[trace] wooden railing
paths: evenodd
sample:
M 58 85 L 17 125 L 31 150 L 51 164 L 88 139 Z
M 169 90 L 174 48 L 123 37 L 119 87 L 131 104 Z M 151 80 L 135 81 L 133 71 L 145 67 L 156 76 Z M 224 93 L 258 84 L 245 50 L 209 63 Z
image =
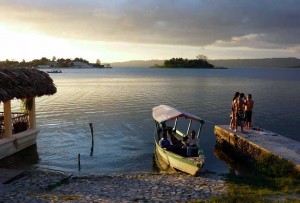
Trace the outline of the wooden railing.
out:
M 11 112 L 12 118 L 12 124 L 13 134 L 21 132 L 28 129 L 29 125 L 29 115 L 25 113 L 17 112 L 13 112 L 12 114 Z M 0 138 L 2 138 L 4 133 L 4 112 L 0 112 Z

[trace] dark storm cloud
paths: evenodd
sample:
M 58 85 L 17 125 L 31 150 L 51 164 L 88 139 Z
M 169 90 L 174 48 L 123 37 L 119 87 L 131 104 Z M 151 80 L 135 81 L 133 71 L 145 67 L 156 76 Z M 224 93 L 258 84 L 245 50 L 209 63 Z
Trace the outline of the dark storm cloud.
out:
M 300 1 L 292 0 L 263 0 L 259 1 L 247 0 L 240 1 L 232 0 L 219 1 L 215 0 L 163 0 L 125 0 L 99 1 L 62 1 L 54 0 L 50 1 L 32 0 L 22 1 L 9 0 L 0 2 L 0 22 L 21 23 L 33 30 L 37 30 L 52 36 L 90 40 L 113 41 L 144 43 L 202 46 L 210 45 L 223 46 L 244 46 L 258 48 L 286 48 L 300 45 Z

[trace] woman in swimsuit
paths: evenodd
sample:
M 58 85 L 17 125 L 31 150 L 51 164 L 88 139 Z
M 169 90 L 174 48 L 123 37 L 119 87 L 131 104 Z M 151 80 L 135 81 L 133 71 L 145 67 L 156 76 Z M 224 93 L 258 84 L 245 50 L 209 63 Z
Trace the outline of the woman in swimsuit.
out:
M 230 120 L 230 124 L 229 129 L 235 129 L 235 122 L 236 124 L 235 118 L 234 103 L 235 101 L 238 97 L 240 93 L 238 92 L 236 92 L 233 98 L 231 105 L 231 109 Z

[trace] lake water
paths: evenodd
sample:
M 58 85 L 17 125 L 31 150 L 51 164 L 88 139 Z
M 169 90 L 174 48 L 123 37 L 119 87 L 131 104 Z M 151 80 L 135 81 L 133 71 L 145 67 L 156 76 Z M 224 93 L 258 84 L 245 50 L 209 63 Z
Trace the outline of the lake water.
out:
M 99 173 L 97 174 L 116 173 L 145 172 L 153 170 L 152 156 L 154 149 L 154 125 L 152 117 L 152 108 L 157 105 L 164 104 L 193 113 L 207 121 L 202 131 L 201 146 L 206 157 L 206 161 L 204 169 L 221 173 L 229 172 L 226 163 L 217 159 L 214 154 L 214 149 L 216 142 L 213 130 L 215 124 L 228 124 L 231 102 L 233 95 L 236 91 L 252 94 L 255 104 L 253 118 L 254 124 L 278 133 L 295 140 L 300 141 L 299 133 L 300 115 L 300 69 L 265 69 L 261 68 L 249 69 L 241 69 L 235 68 L 222 70 L 182 69 L 121 68 L 113 68 L 111 69 L 63 69 L 63 74 L 51 74 L 58 91 L 54 96 L 44 96 L 36 99 L 37 111 L 37 124 L 40 131 L 37 141 L 37 150 L 39 158 L 38 166 L 53 169 L 77 173 L 77 155 L 81 153 L 81 174 Z M 91 135 L 89 123 L 93 123 L 95 144 L 93 156 L 90 156 L 91 146 Z

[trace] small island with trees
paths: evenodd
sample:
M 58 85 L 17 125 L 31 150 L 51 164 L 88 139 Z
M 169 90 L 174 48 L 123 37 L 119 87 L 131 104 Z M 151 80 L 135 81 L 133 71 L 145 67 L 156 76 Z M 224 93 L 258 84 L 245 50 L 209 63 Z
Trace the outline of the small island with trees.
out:
M 43 57 L 40 59 L 35 59 L 31 61 L 25 62 L 27 61 L 23 60 L 21 62 L 14 60 L 10 60 L 0 61 L 0 68 L 13 68 L 17 67 L 26 68 L 36 68 L 40 69 L 59 68 L 111 68 L 110 64 L 101 64 L 101 63 L 100 59 L 96 59 L 96 63 L 91 63 L 85 59 L 76 57 L 75 59 L 71 59 L 67 58 L 68 59 L 61 58 L 57 59 L 54 55 L 51 61 L 49 58 Z
M 173 58 L 169 60 L 165 60 L 164 63 L 164 65 L 159 65 L 155 64 L 152 68 L 192 68 L 207 69 L 211 69 L 215 68 L 214 65 L 210 64 L 208 61 L 207 57 L 203 55 L 199 55 L 195 58 L 197 59 L 189 59 L 177 58 Z

